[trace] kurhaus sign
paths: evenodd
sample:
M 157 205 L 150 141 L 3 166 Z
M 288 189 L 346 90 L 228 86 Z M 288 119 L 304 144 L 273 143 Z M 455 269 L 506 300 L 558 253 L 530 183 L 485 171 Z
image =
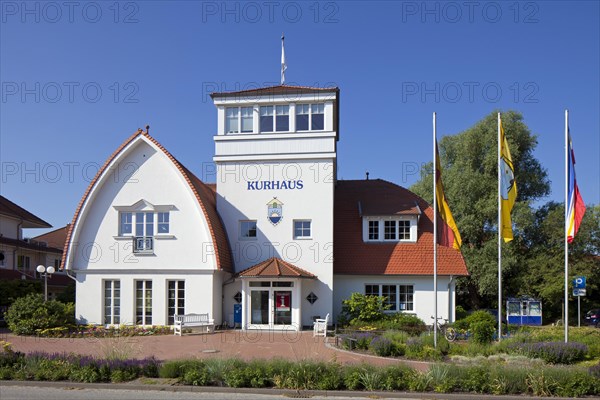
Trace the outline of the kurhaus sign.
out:
M 265 180 L 261 181 L 247 181 L 247 190 L 298 190 L 303 189 L 303 180 Z

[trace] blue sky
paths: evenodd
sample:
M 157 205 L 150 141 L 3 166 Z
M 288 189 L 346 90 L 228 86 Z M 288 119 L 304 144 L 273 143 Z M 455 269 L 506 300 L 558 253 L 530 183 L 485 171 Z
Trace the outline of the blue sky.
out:
M 339 179 L 362 179 L 368 170 L 373 178 L 383 178 L 408 187 L 418 179 L 418 166 L 431 160 L 431 113 L 438 112 L 438 136 L 456 134 L 472 126 L 493 110 L 518 110 L 540 141 L 535 155 L 549 172 L 553 192 L 546 200 L 562 201 L 564 190 L 564 108 L 568 108 L 576 155 L 579 186 L 586 203 L 600 203 L 600 9 L 598 1 L 362 2 L 317 2 L 125 1 L 27 2 L 2 0 L 0 35 L 0 131 L 1 193 L 58 228 L 70 221 L 79 200 L 100 164 L 133 132 L 149 123 L 154 137 L 203 180 L 216 179 L 203 173 L 213 157 L 217 113 L 207 94 L 216 90 L 236 90 L 279 83 L 280 68 L 280 35 L 286 32 L 287 83 L 321 87 L 335 85 L 341 87 Z

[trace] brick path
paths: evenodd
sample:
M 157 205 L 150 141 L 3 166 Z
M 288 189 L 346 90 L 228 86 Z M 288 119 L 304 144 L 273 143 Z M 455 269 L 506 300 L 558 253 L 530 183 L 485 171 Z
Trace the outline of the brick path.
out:
M 116 355 L 132 358 L 142 358 L 153 356 L 161 360 L 188 358 L 239 358 L 247 360 L 259 358 L 263 359 L 280 358 L 291 360 L 307 360 L 336 361 L 343 364 L 358 363 L 364 362 L 375 365 L 388 365 L 403 363 L 420 370 L 428 369 L 428 363 L 383 358 L 348 352 L 336 349 L 324 342 L 323 338 L 313 338 L 312 331 L 294 332 L 266 331 L 250 331 L 230 330 L 228 331 L 219 331 L 213 334 L 191 334 L 180 337 L 171 335 L 139 337 L 99 338 L 82 338 L 78 339 L 64 338 L 59 339 L 16 336 L 8 332 L 0 333 L 0 339 L 10 342 L 14 350 L 29 353 L 34 351 L 75 353 L 101 357 Z M 334 340 L 328 338 L 329 343 Z

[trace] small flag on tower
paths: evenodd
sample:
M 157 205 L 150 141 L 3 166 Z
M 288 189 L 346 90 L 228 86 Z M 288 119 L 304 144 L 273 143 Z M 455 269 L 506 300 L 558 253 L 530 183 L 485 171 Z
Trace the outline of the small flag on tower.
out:
M 281 85 L 285 85 L 285 72 L 287 68 L 286 62 L 285 59 L 284 40 L 285 38 L 283 33 L 282 32 L 281 41 L 282 45 L 281 52 Z

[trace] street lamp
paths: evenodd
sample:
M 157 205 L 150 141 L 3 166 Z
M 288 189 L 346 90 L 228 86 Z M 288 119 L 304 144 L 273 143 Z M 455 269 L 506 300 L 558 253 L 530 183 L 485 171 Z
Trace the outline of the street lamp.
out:
M 44 294 L 45 292 L 45 301 L 49 300 L 48 299 L 47 281 L 49 273 L 50 275 L 55 272 L 55 268 L 52 266 L 45 267 L 44 265 L 38 265 L 36 269 L 38 273 L 39 273 L 44 277 L 45 287 Z

